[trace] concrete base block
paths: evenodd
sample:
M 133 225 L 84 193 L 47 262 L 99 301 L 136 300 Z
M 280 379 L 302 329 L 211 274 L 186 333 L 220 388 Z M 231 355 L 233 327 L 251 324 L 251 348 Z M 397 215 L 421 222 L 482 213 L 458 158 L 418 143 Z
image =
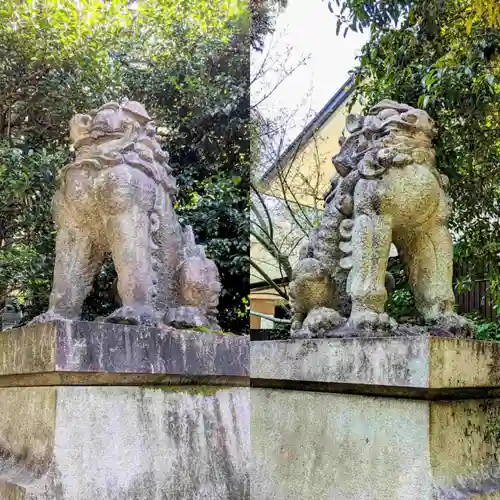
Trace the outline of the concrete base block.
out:
M 498 369 L 492 362 L 497 358 L 499 344 L 485 342 L 408 338 L 404 339 L 338 339 L 309 341 L 253 342 L 251 348 L 251 435 L 252 455 L 251 500 L 417 500 L 500 499 L 500 407 Z
M 7 499 L 32 500 L 137 500 L 191 499 L 196 500 L 241 499 L 248 498 L 249 486 L 247 467 L 249 460 L 249 388 L 196 387 L 188 390 L 181 387 L 156 388 L 126 387 L 29 387 L 0 389 L 2 418 L 0 422 L 0 479 L 17 486 Z
M 115 325 L 98 326 L 78 322 L 36 326 L 16 331 L 3 332 L 0 341 L 6 349 L 0 369 L 0 500 L 243 500 L 249 498 L 250 422 L 248 364 L 248 346 L 245 338 L 170 331 Z M 84 383 L 88 375 L 91 385 Z
M 500 447 L 500 400 L 472 400 L 449 402 L 434 402 L 353 395 L 251 388 L 252 423 L 251 430 L 252 452 L 251 500 L 286 500 L 294 498 L 305 500 L 454 500 L 470 498 L 500 499 L 500 465 L 498 459 Z

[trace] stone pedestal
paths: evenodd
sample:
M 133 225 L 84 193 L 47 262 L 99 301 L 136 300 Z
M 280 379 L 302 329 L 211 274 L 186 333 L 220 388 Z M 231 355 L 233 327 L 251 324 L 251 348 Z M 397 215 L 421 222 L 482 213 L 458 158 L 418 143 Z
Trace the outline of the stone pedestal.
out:
M 500 344 L 473 340 L 409 337 L 401 338 L 328 339 L 251 342 L 251 421 L 252 457 L 251 500 L 383 500 L 500 499 Z
M 242 337 L 120 325 L 79 322 L 54 322 L 0 333 L 0 500 L 232 500 L 249 498 L 249 369 L 248 340 Z

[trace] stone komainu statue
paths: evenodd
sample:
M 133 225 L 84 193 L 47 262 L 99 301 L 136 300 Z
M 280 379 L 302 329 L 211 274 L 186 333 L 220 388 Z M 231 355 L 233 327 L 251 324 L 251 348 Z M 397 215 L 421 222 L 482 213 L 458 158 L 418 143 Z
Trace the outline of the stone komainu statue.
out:
M 17 299 L 11 296 L 5 300 L 5 304 L 0 313 L 1 326 L 0 330 L 5 330 L 16 327 L 22 318 L 22 312 Z
M 75 114 L 70 123 L 70 136 L 76 151 L 75 160 L 59 172 L 60 186 L 53 199 L 53 215 L 58 228 L 53 286 L 48 311 L 32 321 L 38 323 L 58 319 L 79 319 L 85 299 L 107 253 L 111 254 L 118 277 L 117 285 L 121 306 L 105 319 L 111 322 L 154 325 L 164 322 L 178 327 L 205 326 L 217 329 L 216 312 L 221 289 L 217 268 L 213 262 L 206 258 L 202 248 L 196 245 L 191 228 L 182 228 L 174 211 L 174 199 L 177 189 L 168 164 L 168 155 L 159 145 L 154 123 L 141 103 L 125 100 L 120 103 L 111 102 L 86 114 Z
M 366 116 L 352 114 L 347 117 L 346 127 L 351 136 L 340 139 L 341 150 L 332 160 L 339 175 L 334 178 L 330 192 L 325 197 L 326 206 L 320 225 L 312 231 L 307 245 L 303 246 L 290 288 L 293 316 L 292 335 L 315 336 L 348 320 L 348 327 L 391 330 L 398 325 L 385 312 L 387 297 L 387 266 L 392 241 L 396 247 L 405 266 L 418 311 L 426 322 L 454 332 L 471 329 L 468 321 L 454 312 L 454 296 L 452 288 L 452 239 L 446 223 L 451 210 L 446 192 L 447 178 L 438 173 L 432 141 L 436 133 L 433 121 L 425 111 L 391 101 L 385 100 L 371 108 Z

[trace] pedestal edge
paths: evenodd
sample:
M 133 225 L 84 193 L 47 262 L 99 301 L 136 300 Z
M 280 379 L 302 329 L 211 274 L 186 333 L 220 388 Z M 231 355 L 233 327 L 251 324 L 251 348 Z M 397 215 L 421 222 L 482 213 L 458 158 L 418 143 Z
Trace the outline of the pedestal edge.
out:
M 300 339 L 280 341 L 252 341 L 250 348 L 250 374 L 253 385 L 287 388 L 314 387 L 332 392 L 343 392 L 372 393 L 417 396 L 428 398 L 454 397 L 453 394 L 485 394 L 500 387 L 500 343 L 466 339 L 421 336 L 417 337 L 375 337 L 332 339 Z
M 62 382 L 69 383 L 73 380 L 83 384 L 129 384 L 136 380 L 142 383 L 164 383 L 170 378 L 213 384 L 224 380 L 224 384 L 239 385 L 249 377 L 249 344 L 248 337 L 159 328 L 78 321 L 57 321 L 49 323 L 30 326 L 0 332 L 0 386 L 17 385 L 57 385 Z

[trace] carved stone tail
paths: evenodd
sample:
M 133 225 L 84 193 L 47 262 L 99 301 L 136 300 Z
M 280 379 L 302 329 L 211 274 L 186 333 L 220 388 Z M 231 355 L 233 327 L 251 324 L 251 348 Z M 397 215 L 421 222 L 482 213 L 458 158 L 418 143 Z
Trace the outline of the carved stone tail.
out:
M 352 250 L 351 245 L 352 228 L 353 224 L 352 219 L 339 211 L 335 203 L 328 203 L 322 218 L 320 224 L 312 236 L 310 244 L 312 251 L 312 257 L 321 262 L 326 268 L 330 270 L 330 275 L 335 284 L 336 291 L 340 308 L 339 312 L 344 316 L 350 315 L 350 299 L 347 292 L 347 283 L 350 270 L 352 266 L 351 257 Z

